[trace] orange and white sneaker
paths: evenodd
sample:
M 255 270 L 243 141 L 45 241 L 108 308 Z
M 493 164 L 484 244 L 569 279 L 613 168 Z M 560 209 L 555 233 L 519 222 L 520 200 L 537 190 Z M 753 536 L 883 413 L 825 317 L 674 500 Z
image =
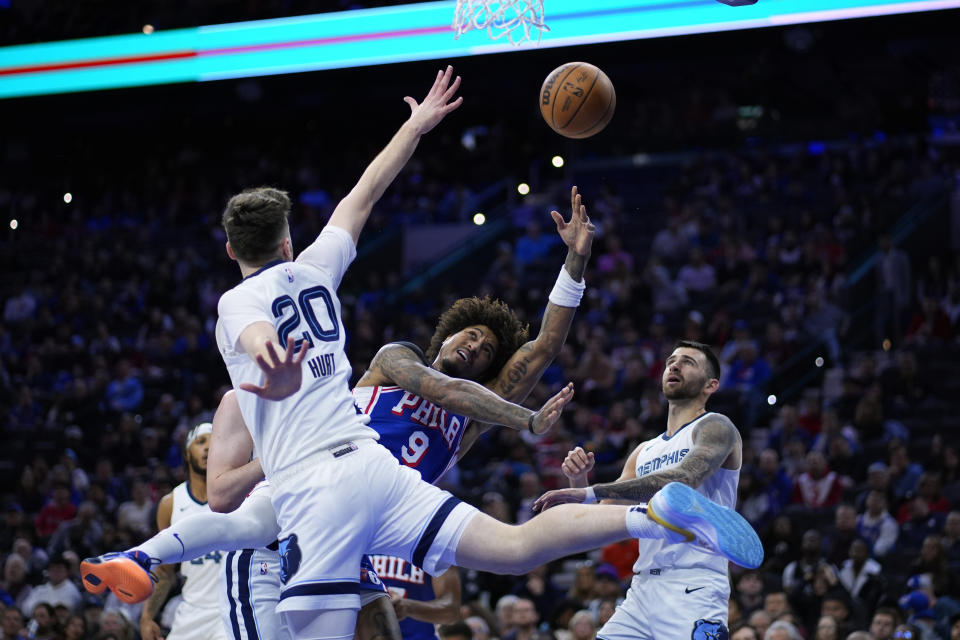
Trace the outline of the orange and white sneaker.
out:
M 97 557 L 84 559 L 80 567 L 83 586 L 88 591 L 95 594 L 102 594 L 108 587 L 123 603 L 136 604 L 146 600 L 153 592 L 156 579 L 150 571 L 152 564 L 151 559 L 142 551 L 108 553 Z

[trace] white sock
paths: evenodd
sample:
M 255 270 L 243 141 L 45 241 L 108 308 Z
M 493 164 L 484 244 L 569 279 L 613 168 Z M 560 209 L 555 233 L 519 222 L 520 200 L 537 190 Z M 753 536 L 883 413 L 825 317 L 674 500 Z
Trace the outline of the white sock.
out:
M 139 550 L 147 554 L 157 564 L 168 564 L 189 561 L 214 551 L 232 551 L 266 546 L 275 540 L 279 533 L 275 513 L 269 499 L 265 496 L 255 496 L 246 500 L 237 510 L 228 514 L 209 512 L 198 513 L 182 519 L 130 551 Z
M 629 508 L 626 514 L 626 525 L 629 532 L 633 538 L 644 539 L 665 539 L 671 543 L 678 543 L 685 542 L 686 538 L 682 535 L 667 528 L 657 523 L 648 517 L 646 504 Z

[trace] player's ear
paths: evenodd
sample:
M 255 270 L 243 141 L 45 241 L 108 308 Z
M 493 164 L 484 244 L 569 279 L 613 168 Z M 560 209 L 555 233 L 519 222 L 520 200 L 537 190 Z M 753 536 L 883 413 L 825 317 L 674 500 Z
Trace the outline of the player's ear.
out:
M 289 236 L 284 237 L 281 243 L 281 252 L 284 259 L 289 261 L 293 259 L 293 254 L 292 241 Z
M 233 250 L 229 241 L 226 241 L 225 246 L 226 252 L 230 259 L 236 261 L 238 260 Z
M 709 394 L 716 392 L 719 386 L 719 380 L 716 378 L 710 378 L 703 389 Z

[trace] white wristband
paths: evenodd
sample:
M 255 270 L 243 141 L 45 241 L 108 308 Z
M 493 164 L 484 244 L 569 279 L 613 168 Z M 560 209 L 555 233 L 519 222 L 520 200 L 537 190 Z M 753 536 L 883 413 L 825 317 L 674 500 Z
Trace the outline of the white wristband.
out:
M 585 279 L 578 282 L 573 279 L 566 270 L 565 267 L 561 267 L 560 273 L 554 287 L 549 296 L 549 301 L 557 306 L 577 308 L 579 305 L 584 291 L 586 287 Z
M 594 488 L 591 485 L 585 488 L 586 494 L 582 504 L 593 504 L 597 502 L 597 497 L 596 497 Z

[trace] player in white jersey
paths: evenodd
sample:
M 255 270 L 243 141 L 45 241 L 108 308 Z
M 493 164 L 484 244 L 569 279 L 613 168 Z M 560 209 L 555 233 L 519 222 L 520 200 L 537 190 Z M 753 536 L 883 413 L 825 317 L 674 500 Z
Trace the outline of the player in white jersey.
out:
M 548 492 L 535 503 L 535 508 L 546 508 L 566 502 L 623 501 L 630 503 L 649 500 L 659 490 L 671 482 L 680 482 L 690 486 L 714 503 L 730 508 L 735 508 L 742 455 L 742 443 L 738 430 L 725 415 L 707 412 L 705 405 L 711 394 L 717 389 L 720 373 L 719 362 L 709 346 L 681 339 L 667 360 L 662 377 L 662 388 L 669 405 L 667 432 L 654 439 L 640 444 L 628 458 L 620 478 L 615 483 L 587 486 L 586 478 L 594 463 L 593 456 L 579 447 L 569 453 L 561 468 L 575 488 Z M 701 553 L 690 545 L 670 545 L 654 540 L 641 540 L 632 583 L 625 600 L 596 636 L 602 640 L 726 638 L 729 593 L 728 563 L 725 557 Z
M 211 551 L 200 557 L 180 564 L 179 573 L 185 580 L 181 592 L 182 599 L 177 608 L 170 632 L 166 637 L 170 640 L 214 640 L 227 638 L 220 620 L 218 590 L 221 563 L 225 556 L 218 551 Z M 188 433 L 185 446 L 188 480 L 163 497 L 158 505 L 157 523 L 158 529 L 164 529 L 194 514 L 211 512 L 207 503 L 206 473 L 207 459 L 212 426 L 209 422 L 195 427 Z M 153 594 L 144 604 L 140 620 L 140 631 L 143 640 L 153 640 L 160 637 L 160 630 L 154 618 L 164 604 L 176 578 L 173 565 L 160 565 L 155 570 L 159 581 Z

